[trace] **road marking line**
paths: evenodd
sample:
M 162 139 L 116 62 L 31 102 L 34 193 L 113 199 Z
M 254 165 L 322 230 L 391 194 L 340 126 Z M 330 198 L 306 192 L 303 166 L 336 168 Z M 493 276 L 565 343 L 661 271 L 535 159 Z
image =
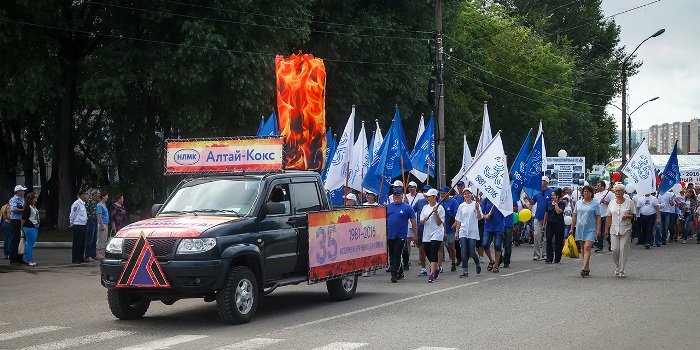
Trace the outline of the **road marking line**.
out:
M 438 347 L 421 347 L 416 349 L 417 350 L 458 350 L 458 348 L 454 348 Z
M 263 338 L 253 338 L 248 340 L 224 346 L 215 350 L 227 350 L 250 349 L 255 349 L 260 348 L 282 342 L 285 339 Z
M 519 271 L 507 274 L 500 275 L 503 277 L 513 276 L 514 275 L 527 272 L 531 271 L 530 269 L 526 269 L 526 270 Z
M 55 331 L 68 328 L 70 327 L 44 326 L 46 327 L 41 327 L 25 329 L 12 332 L 4 333 L 0 333 L 0 341 L 2 341 L 22 337 L 37 334 Z
M 544 268 L 542 267 L 537 267 L 539 268 L 535 268 L 535 270 L 541 270 Z
M 56 350 L 82 346 L 102 341 L 135 334 L 134 332 L 113 330 L 89 335 L 71 338 L 24 348 L 23 350 Z
M 486 279 L 483 281 L 489 281 L 497 279 L 495 277 L 491 277 L 491 278 Z
M 358 343 L 340 342 L 336 342 L 320 347 L 315 348 L 312 350 L 351 350 L 359 348 L 368 345 L 368 343 Z
M 457 289 L 472 286 L 480 282 L 472 282 L 465 284 L 450 287 L 422 294 L 393 301 L 345 313 L 329 317 L 295 325 L 293 326 L 285 327 L 279 330 L 262 334 L 264 335 L 268 335 L 273 333 L 301 328 L 312 325 L 321 323 L 332 320 L 370 311 L 405 302 L 426 297 L 429 296 Z
M 172 346 L 196 340 L 208 337 L 204 335 L 180 335 L 176 336 L 153 341 L 128 347 L 119 349 L 120 350 L 154 350 L 167 349 Z

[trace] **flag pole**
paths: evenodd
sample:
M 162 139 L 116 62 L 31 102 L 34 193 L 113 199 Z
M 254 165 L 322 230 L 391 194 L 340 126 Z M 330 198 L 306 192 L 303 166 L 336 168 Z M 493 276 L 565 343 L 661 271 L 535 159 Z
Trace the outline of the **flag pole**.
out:
M 343 200 L 344 198 L 344 201 L 348 194 L 348 190 L 349 174 L 350 160 L 348 160 L 346 168 L 345 184 Z
M 403 192 L 405 195 L 406 191 L 406 181 L 404 169 L 404 164 L 402 155 L 400 155 L 400 163 L 402 176 Z
M 379 191 L 380 192 L 376 195 L 378 196 L 377 200 L 378 204 L 381 200 L 381 196 L 384 182 L 384 174 L 382 174 L 381 179 Z M 388 200 L 388 197 L 387 198 Z

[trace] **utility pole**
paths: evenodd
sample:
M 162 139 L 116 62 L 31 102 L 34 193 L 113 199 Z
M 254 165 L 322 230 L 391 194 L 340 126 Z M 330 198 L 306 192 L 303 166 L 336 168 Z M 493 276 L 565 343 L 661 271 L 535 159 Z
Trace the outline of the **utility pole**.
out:
M 436 73 L 437 85 L 435 91 L 437 97 L 436 101 L 437 109 L 438 131 L 438 142 L 437 167 L 436 166 L 438 188 L 444 186 L 446 182 L 445 142 L 444 104 L 444 87 L 443 76 L 444 66 L 443 55 L 444 51 L 443 44 L 442 13 L 442 7 L 441 0 L 436 0 L 435 20 L 437 49 L 436 52 Z
M 627 82 L 626 69 L 626 60 L 624 60 L 622 65 L 621 74 L 622 105 L 621 132 L 621 157 L 622 167 L 626 162 L 627 157 L 626 154 L 626 121 L 627 117 L 626 94 L 627 94 L 626 87 Z

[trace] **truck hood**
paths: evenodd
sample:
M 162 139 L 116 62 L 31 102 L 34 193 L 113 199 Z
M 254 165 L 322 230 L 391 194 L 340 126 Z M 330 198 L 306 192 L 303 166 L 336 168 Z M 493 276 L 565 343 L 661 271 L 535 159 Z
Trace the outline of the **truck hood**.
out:
M 121 229 L 116 235 L 116 237 L 128 238 L 131 237 L 138 237 L 142 233 L 149 238 L 153 237 L 164 238 L 197 238 L 204 232 L 209 229 L 223 223 L 239 220 L 239 218 L 212 216 L 184 216 L 182 217 L 158 217 L 139 221 L 128 225 Z

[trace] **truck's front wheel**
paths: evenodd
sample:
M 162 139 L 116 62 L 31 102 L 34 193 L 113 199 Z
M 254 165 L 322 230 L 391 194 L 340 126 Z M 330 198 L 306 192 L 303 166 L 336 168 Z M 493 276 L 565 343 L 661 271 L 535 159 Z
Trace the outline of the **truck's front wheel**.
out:
M 358 278 L 357 275 L 350 275 L 342 278 L 330 280 L 326 282 L 327 289 L 329 294 L 332 299 L 338 301 L 342 301 L 351 299 L 354 295 L 356 291 Z
M 220 319 L 228 324 L 240 324 L 249 322 L 253 317 L 256 311 L 259 301 L 259 289 L 257 281 L 252 271 L 246 267 L 242 266 L 235 266 L 230 269 L 223 287 L 216 293 L 217 309 Z
M 150 300 L 145 298 L 136 296 L 126 290 L 112 289 L 108 289 L 108 303 L 111 311 L 114 316 L 122 320 L 128 320 L 142 318 L 147 311 L 150 305 Z

